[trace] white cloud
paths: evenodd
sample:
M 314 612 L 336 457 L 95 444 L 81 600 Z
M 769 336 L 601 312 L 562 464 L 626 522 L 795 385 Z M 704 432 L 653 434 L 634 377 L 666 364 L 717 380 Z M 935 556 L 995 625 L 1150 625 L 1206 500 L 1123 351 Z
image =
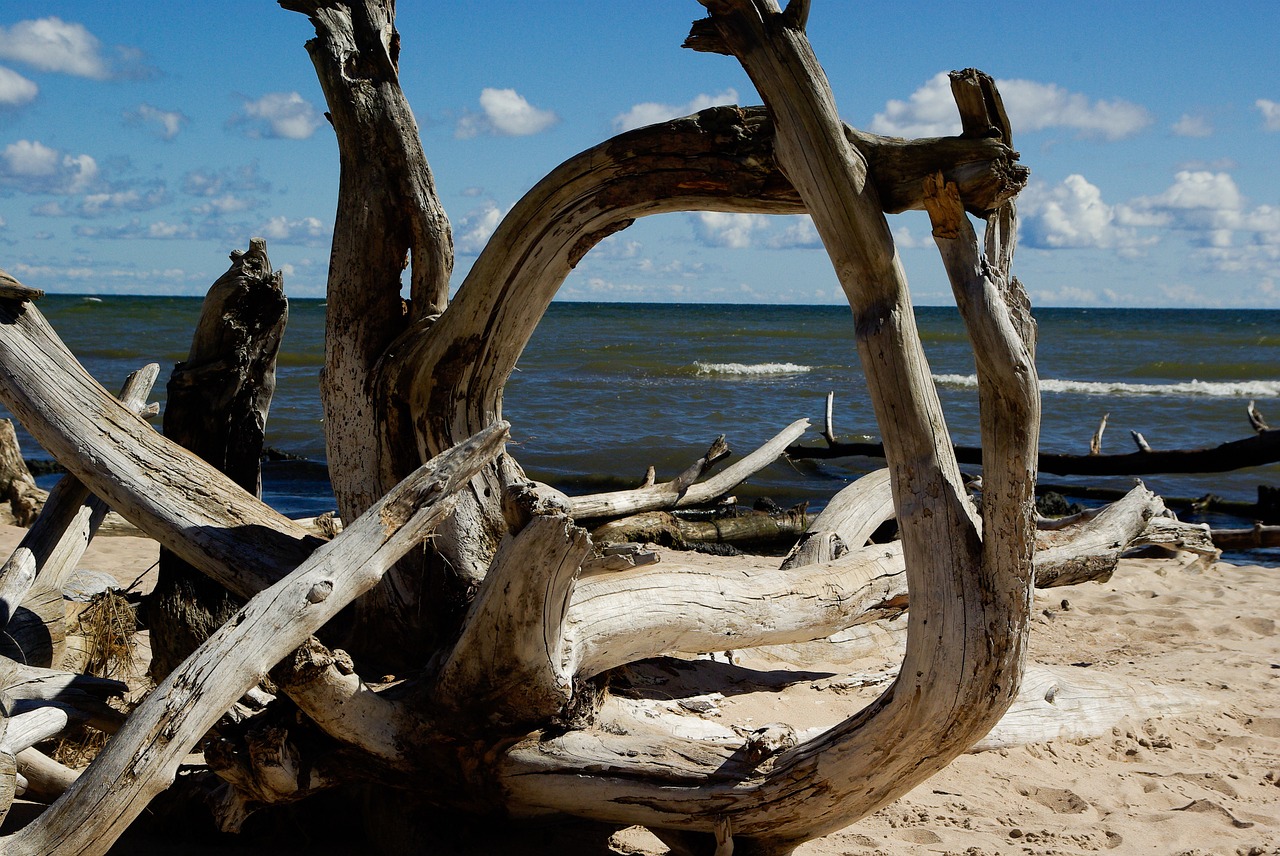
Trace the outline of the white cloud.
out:
M 553 112 L 536 108 L 513 89 L 484 88 L 479 97 L 482 114 L 467 114 L 458 122 L 455 133 L 458 138 L 471 138 L 483 133 L 505 136 L 526 136 L 540 133 L 558 122 L 560 118 Z
M 1082 136 L 1094 136 L 1114 140 L 1132 136 L 1151 124 L 1152 118 L 1146 109 L 1121 99 L 1090 101 L 1084 94 L 1072 93 L 1058 85 L 1018 79 L 996 81 L 1015 134 L 1057 127 L 1074 129 Z M 908 137 L 927 137 L 959 134 L 961 128 L 947 72 L 940 72 L 910 96 L 907 101 L 889 100 L 884 111 L 875 115 L 870 129 L 876 133 Z
M 241 212 L 255 207 L 257 203 L 253 200 L 242 196 L 227 193 L 220 196 L 210 198 L 208 202 L 192 208 L 192 212 L 198 215 L 221 215 Z
M 258 174 L 258 166 L 256 162 L 236 167 L 223 169 L 216 172 L 193 170 L 183 175 L 182 182 L 182 190 L 192 196 L 214 197 L 234 192 L 241 193 L 253 192 L 266 193 L 272 186 Z
M 704 245 L 737 249 L 744 249 L 752 246 L 754 235 L 765 228 L 767 215 L 747 213 L 699 212 L 693 218 L 697 237 Z
M 1119 209 L 1119 216 L 1123 221 L 1137 225 L 1152 225 L 1198 233 L 1192 241 L 1209 246 L 1230 246 L 1232 230 L 1244 227 L 1246 201 L 1231 176 L 1227 173 L 1203 171 L 1182 171 L 1176 174 L 1173 185 L 1157 196 L 1137 197 Z
M 615 117 L 612 124 L 615 131 L 622 132 L 688 115 L 713 106 L 733 104 L 738 101 L 738 92 L 730 88 L 716 94 L 699 94 L 684 104 L 674 105 L 652 102 L 636 104 L 626 112 Z
M 456 244 L 458 251 L 468 255 L 476 255 L 481 252 L 500 223 L 504 214 L 492 201 L 486 203 L 480 208 L 472 211 L 462 218 L 456 237 Z
M 1261 112 L 1264 122 L 1264 128 L 1268 131 L 1280 131 L 1280 102 L 1264 99 L 1258 99 L 1255 103 L 1256 108 Z
M 308 217 L 293 219 L 282 216 L 275 216 L 257 229 L 255 233 L 268 239 L 284 243 L 293 243 L 310 244 L 330 236 L 322 221 L 314 217 Z
M 312 104 L 296 92 L 269 93 L 254 101 L 244 100 L 242 112 L 231 120 L 232 125 L 247 125 L 246 134 L 251 137 L 261 137 L 299 140 L 310 138 L 323 122 L 322 116 Z
M 0 66 L 0 106 L 14 107 L 28 103 L 34 99 L 38 93 L 38 85 L 10 69 Z
M 1171 126 L 1172 132 L 1177 136 L 1197 138 L 1203 138 L 1211 136 L 1213 132 L 1212 126 L 1204 116 L 1194 116 L 1190 114 L 1183 114 L 1181 118 Z
M 8 28 L 0 27 L 0 58 L 22 63 L 41 71 L 63 73 L 76 76 L 102 80 L 111 77 L 111 70 L 108 62 L 101 56 L 101 42 L 81 24 L 67 22 L 52 16 L 40 19 L 21 21 Z
M 781 249 L 819 249 L 823 247 L 820 237 L 809 214 L 789 216 L 780 222 L 786 223 L 782 229 L 769 237 L 767 244 L 770 248 Z
M 131 189 L 127 190 L 89 194 L 84 196 L 76 212 L 81 216 L 94 217 L 125 210 L 149 210 L 167 202 L 168 194 L 163 187 L 154 187 L 148 190 Z
M 1022 222 L 1021 240 L 1029 247 L 1049 249 L 1078 248 L 1112 248 L 1132 250 L 1141 244 L 1132 229 L 1121 228 L 1117 221 L 1116 209 L 1102 200 L 1101 190 L 1078 173 L 1067 177 L 1061 184 L 1051 187 L 1040 184 L 1030 185 L 1020 198 L 1019 212 Z
M 155 133 L 163 140 L 172 140 L 189 121 L 188 117 L 179 111 L 167 111 L 144 103 L 134 110 L 125 114 L 126 123 L 137 125 L 154 126 Z
M 98 167 L 92 156 L 64 154 L 37 141 L 20 140 L 6 147 L 0 154 L 0 185 L 7 185 L 29 193 L 71 194 L 83 192 L 98 181 Z

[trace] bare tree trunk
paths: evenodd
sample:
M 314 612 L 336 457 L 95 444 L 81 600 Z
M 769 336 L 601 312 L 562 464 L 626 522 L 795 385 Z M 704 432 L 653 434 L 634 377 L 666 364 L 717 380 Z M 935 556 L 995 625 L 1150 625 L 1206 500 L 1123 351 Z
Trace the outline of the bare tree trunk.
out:
M 176 366 L 169 382 L 164 419 L 165 435 L 220 470 L 253 496 L 261 495 L 261 461 L 267 417 L 275 385 L 276 357 L 287 320 L 287 305 L 279 272 L 272 272 L 264 238 L 252 238 L 247 252 L 234 251 L 230 268 L 213 285 L 206 296 L 187 360 Z M 161 549 L 158 581 L 146 604 L 153 653 L 151 675 L 160 681 L 238 610 L 244 602 L 167 549 Z

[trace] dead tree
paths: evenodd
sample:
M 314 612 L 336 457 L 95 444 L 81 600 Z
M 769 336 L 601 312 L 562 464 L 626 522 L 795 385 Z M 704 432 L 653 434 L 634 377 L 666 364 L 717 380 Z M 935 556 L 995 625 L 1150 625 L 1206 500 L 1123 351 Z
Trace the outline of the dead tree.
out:
M 168 384 L 164 421 L 164 434 L 229 476 L 239 486 L 256 497 L 261 495 L 261 463 L 267 418 L 275 386 L 276 357 L 287 320 L 287 306 L 280 273 L 272 271 L 264 239 L 253 238 L 247 251 L 233 251 L 230 269 L 213 284 L 205 298 L 187 359 L 175 367 Z M 151 674 L 162 679 L 244 604 L 166 548 L 161 550 L 158 582 L 148 601 L 148 623 L 153 632 Z
M 218 816 L 231 829 L 251 810 L 352 781 L 382 786 L 379 802 L 405 818 L 426 809 L 517 819 L 569 815 L 611 825 L 647 824 L 684 851 L 780 854 L 867 814 L 923 781 L 986 734 L 1017 696 L 1024 663 L 1033 583 L 1035 458 L 1040 415 L 1033 326 L 1024 292 L 1010 273 L 1017 224 L 1012 199 L 1026 181 L 994 83 L 972 69 L 952 76 L 965 133 L 954 139 L 906 141 L 858 133 L 839 122 L 833 94 L 807 40 L 805 0 L 701 0 L 711 16 L 695 24 L 686 46 L 737 58 L 762 94 L 764 108 L 723 107 L 618 136 L 564 162 L 513 207 L 450 301 L 451 238 L 397 73 L 399 41 L 390 0 L 282 0 L 283 7 L 308 15 L 318 35 L 308 43 L 339 142 L 341 180 L 329 282 L 323 397 L 328 458 L 345 530 L 325 544 L 142 422 L 85 374 L 20 288 L 0 304 L 0 396 L 34 436 L 88 488 L 186 562 L 247 602 L 131 714 L 98 758 L 41 817 L 0 840 L 5 854 L 102 853 L 172 780 L 182 758 L 267 671 L 284 697 L 236 731 L 215 731 L 203 744 L 209 764 L 228 784 Z M 822 590 L 840 604 L 886 575 L 903 573 L 910 596 L 907 651 L 899 677 L 873 705 L 819 736 L 797 745 L 779 727 L 739 734 L 690 716 L 676 722 L 611 700 L 600 677 L 611 668 L 656 655 L 821 638 L 858 620 L 846 610 L 796 612 L 797 598 L 775 597 L 777 578 L 740 577 L 733 596 L 687 598 L 688 576 L 664 561 L 619 574 L 592 573 L 592 540 L 573 518 L 601 498 L 567 498 L 530 482 L 504 446 L 503 386 L 551 299 L 573 266 L 600 240 L 648 214 L 686 209 L 810 214 L 853 310 L 852 333 L 883 435 L 902 558 L 871 557 L 848 573 L 802 559 L 786 572 L 789 591 Z M 967 497 L 922 348 L 885 212 L 926 208 L 977 356 L 985 465 L 982 511 Z M 350 603 L 355 610 L 343 652 L 314 638 Z M 16 716 L 0 739 L 0 782 L 22 742 L 11 740 Z M 984 247 L 973 233 L 964 211 L 987 218 Z M 671 490 L 640 488 L 630 508 Z M 831 524 L 850 539 L 867 521 Z M 407 262 L 410 300 L 399 295 Z

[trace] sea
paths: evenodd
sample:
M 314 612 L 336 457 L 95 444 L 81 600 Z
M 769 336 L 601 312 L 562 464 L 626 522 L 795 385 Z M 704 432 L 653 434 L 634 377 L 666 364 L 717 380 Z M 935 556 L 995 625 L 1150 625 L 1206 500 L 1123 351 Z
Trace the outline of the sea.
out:
M 503 416 L 512 423 L 513 453 L 530 476 L 574 495 L 637 486 L 651 465 L 660 479 L 670 479 L 703 454 L 713 438 L 723 434 L 736 454 L 748 453 L 798 418 L 813 422 L 802 443 L 821 446 L 827 395 L 834 392 L 833 427 L 838 440 L 879 439 L 855 349 L 850 309 L 837 306 L 696 305 L 556 302 L 551 305 L 506 387 Z M 1042 390 L 1042 451 L 1083 454 L 1104 415 L 1103 453 L 1134 451 L 1130 432 L 1139 432 L 1155 450 L 1209 447 L 1252 435 L 1246 409 L 1249 403 L 1280 426 L 1280 310 L 1038 309 L 1038 365 Z M 318 380 L 323 358 L 324 301 L 292 299 L 266 438 L 274 457 L 264 467 L 264 500 L 288 516 L 310 516 L 335 507 L 327 479 Z M 151 361 L 162 370 L 153 398 L 163 405 L 169 372 L 187 353 L 202 299 L 192 297 L 46 295 L 37 305 L 89 372 L 114 392 L 129 372 Z M 979 426 L 974 360 L 955 307 L 919 307 L 917 321 L 955 443 L 977 446 Z M 883 464 L 872 458 L 778 461 L 734 491 L 740 505 L 751 505 L 765 496 L 784 508 L 804 502 L 815 511 L 851 480 Z M 1193 499 L 1210 494 L 1244 504 L 1256 501 L 1259 485 L 1280 486 L 1280 464 L 1225 473 L 1145 476 L 1144 483 L 1163 496 Z M 1064 488 L 1128 489 L 1134 478 L 1076 478 L 1044 475 L 1041 482 Z M 1251 521 L 1221 512 L 1181 514 L 1222 527 L 1248 526 Z M 24 455 L 36 459 L 49 457 L 21 430 Z M 1278 551 L 1253 551 L 1248 558 L 1272 563 Z

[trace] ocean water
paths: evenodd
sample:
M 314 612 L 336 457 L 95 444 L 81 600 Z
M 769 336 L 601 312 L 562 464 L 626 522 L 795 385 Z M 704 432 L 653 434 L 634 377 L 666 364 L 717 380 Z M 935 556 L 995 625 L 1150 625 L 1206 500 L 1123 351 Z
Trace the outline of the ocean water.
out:
M 532 476 L 575 494 L 636 485 L 650 464 L 669 479 L 698 457 L 718 434 L 725 434 L 736 453 L 748 452 L 796 419 L 808 417 L 814 426 L 803 442 L 820 444 L 827 392 L 835 392 L 834 424 L 838 437 L 855 440 L 879 437 L 852 341 L 852 317 L 847 307 L 553 303 L 507 387 L 503 414 L 513 423 L 514 454 Z M 1043 393 L 1042 451 L 1084 454 L 1102 415 L 1109 414 L 1103 452 L 1131 452 L 1130 430 L 1138 431 L 1157 449 L 1205 447 L 1251 435 L 1245 408 L 1252 399 L 1273 424 L 1280 423 L 1280 311 L 1042 309 L 1035 312 L 1039 327 L 1038 363 Z M 169 370 L 187 354 L 200 298 L 49 295 L 38 306 L 93 375 L 114 391 L 128 372 L 151 360 L 163 367 L 154 398 L 162 402 Z M 323 355 L 324 302 L 294 299 L 278 366 L 278 387 L 268 426 L 268 446 L 308 460 L 270 463 L 264 474 L 266 500 L 289 515 L 313 514 L 333 507 L 325 476 L 318 377 Z M 977 445 L 978 419 L 974 364 L 966 334 L 954 308 L 918 308 L 918 322 L 955 442 Z M 815 509 L 856 476 L 880 465 L 872 459 L 778 462 L 736 492 L 743 504 L 765 495 L 783 505 L 807 501 Z M 1197 497 L 1211 492 L 1229 500 L 1254 501 L 1259 484 L 1280 485 L 1280 464 L 1226 474 L 1149 476 L 1146 484 L 1168 497 Z M 1070 478 L 1044 475 L 1043 482 L 1127 488 L 1132 478 Z M 27 457 L 44 456 L 23 434 Z

